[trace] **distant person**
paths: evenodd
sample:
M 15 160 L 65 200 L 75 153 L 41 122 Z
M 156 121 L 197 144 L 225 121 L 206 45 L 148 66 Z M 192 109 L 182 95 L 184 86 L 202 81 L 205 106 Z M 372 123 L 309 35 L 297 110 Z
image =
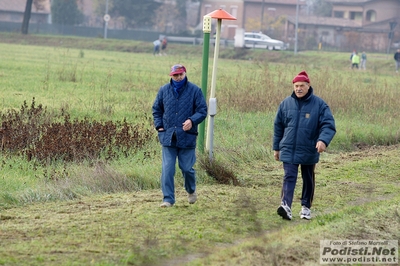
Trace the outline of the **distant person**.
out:
M 394 58 L 396 66 L 396 73 L 398 73 L 398 71 L 400 68 L 400 50 L 399 48 L 395 54 L 394 53 Z
M 167 42 L 167 38 L 165 37 L 164 37 L 161 44 L 161 54 L 166 55 Z
M 350 66 L 351 68 L 353 63 L 352 62 L 353 57 L 356 53 L 356 49 L 355 51 L 354 49 L 350 56 Z
M 160 53 L 160 49 L 161 41 L 158 39 L 154 41 L 153 44 L 154 46 L 153 55 L 156 55 Z
M 163 197 L 163 201 L 160 207 L 172 207 L 175 203 L 175 187 L 174 182 L 176 159 L 178 159 L 178 164 L 183 176 L 185 189 L 188 194 L 188 200 L 189 204 L 195 203 L 197 199 L 196 188 L 196 176 L 193 167 L 196 160 L 196 155 L 195 151 L 198 132 L 198 125 L 207 117 L 207 105 L 201 89 L 193 83 L 189 82 L 186 73 L 186 68 L 180 64 L 173 65 L 169 74 L 171 78 L 169 82 L 161 87 L 158 92 L 152 107 L 155 128 L 158 132 L 158 138 L 162 148 L 162 159 L 161 182 Z
M 360 57 L 357 52 L 352 56 L 352 70 L 354 67 L 358 69 L 359 67 L 360 61 Z
M 310 85 L 310 80 L 306 72 L 302 71 L 292 79 L 293 87 L 293 91 L 291 95 L 283 100 L 280 104 L 274 121 L 273 144 L 274 156 L 275 160 L 283 162 L 284 175 L 281 193 L 281 206 L 277 209 L 277 213 L 284 219 L 288 220 L 292 220 L 292 213 L 291 208 L 293 200 L 296 183 L 300 165 L 303 182 L 301 201 L 302 208 L 300 214 L 301 219 L 311 219 L 311 207 L 314 195 L 315 183 L 315 167 L 319 160 L 320 153 L 324 152 L 336 133 L 335 122 L 329 107 L 322 99 L 314 95 L 313 89 Z
M 361 55 L 361 62 L 360 69 L 365 70 L 366 70 L 366 68 L 367 56 L 365 51 L 363 51 Z

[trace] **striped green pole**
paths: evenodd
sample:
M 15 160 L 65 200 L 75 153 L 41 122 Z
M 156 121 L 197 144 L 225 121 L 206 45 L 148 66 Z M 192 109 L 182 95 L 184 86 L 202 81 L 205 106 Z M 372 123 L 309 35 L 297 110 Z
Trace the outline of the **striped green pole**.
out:
M 204 98 L 206 99 L 207 95 L 208 75 L 208 71 L 209 51 L 209 47 L 211 28 L 211 16 L 204 16 L 203 19 L 203 49 L 202 68 L 202 72 L 201 87 Z M 205 150 L 204 148 L 205 128 L 205 119 L 199 126 L 198 148 L 203 154 Z

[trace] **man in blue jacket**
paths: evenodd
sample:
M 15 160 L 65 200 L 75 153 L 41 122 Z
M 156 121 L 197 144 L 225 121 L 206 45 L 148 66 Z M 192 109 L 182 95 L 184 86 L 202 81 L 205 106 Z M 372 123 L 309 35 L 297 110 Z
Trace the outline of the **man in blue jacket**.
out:
M 396 69 L 396 73 L 398 73 L 398 71 L 400 68 L 400 49 L 398 49 L 396 53 L 394 54 L 394 58 L 396 65 L 395 63 Z
M 175 190 L 174 181 L 176 158 L 178 158 L 178 164 L 184 178 L 184 187 L 188 194 L 188 201 L 191 205 L 197 201 L 195 169 L 193 169 L 196 159 L 195 149 L 198 132 L 198 125 L 207 117 L 207 105 L 201 90 L 198 86 L 188 81 L 186 74 L 186 68 L 180 64 L 172 66 L 170 73 L 171 78 L 169 83 L 162 86 L 159 90 L 153 105 L 152 110 L 154 121 L 154 125 L 158 133 L 158 138 L 162 146 L 162 163 L 161 184 L 163 196 L 163 201 L 160 207 L 170 207 L 174 205 L 175 201 Z
M 300 218 L 305 219 L 311 219 L 311 212 L 310 210 L 314 194 L 315 182 L 315 166 L 318 162 L 320 153 L 322 153 L 330 143 L 336 133 L 335 122 L 329 107 L 323 100 L 313 94 L 313 89 L 310 85 L 310 80 L 306 72 L 302 71 L 292 80 L 294 89 L 292 95 L 283 100 L 279 106 L 274 123 L 273 147 L 275 160 L 283 162 L 284 175 L 281 193 L 281 205 L 276 212 L 284 219 L 291 220 L 292 216 L 291 207 L 298 174 L 298 169 L 300 164 L 303 183 Z

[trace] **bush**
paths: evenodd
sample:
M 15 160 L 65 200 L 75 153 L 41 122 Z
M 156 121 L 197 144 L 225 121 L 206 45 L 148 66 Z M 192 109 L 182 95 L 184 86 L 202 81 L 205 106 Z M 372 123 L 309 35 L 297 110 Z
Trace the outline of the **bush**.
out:
M 129 124 L 125 121 L 107 121 L 103 122 L 95 121 L 91 121 L 86 118 L 82 120 L 75 119 L 71 120 L 70 115 L 64 112 L 59 116 L 49 114 L 46 109 L 40 105 L 36 107 L 34 97 L 30 109 L 25 102 L 19 111 L 10 110 L 1 115 L 2 126 L 0 130 L 1 146 L 2 151 L 26 156 L 28 160 L 36 159 L 42 162 L 58 160 L 69 161 L 81 161 L 85 159 L 93 159 L 98 158 L 113 159 L 123 155 L 127 157 L 130 152 L 134 152 L 143 147 L 153 136 L 151 132 L 152 127 L 147 123 L 150 119 L 145 117 L 143 122 L 136 125 Z

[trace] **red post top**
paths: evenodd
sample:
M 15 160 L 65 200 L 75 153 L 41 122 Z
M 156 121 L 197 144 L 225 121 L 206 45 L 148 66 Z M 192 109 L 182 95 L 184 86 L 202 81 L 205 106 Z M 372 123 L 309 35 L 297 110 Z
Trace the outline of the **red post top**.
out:
M 222 9 L 218 9 L 220 10 L 216 10 L 206 15 L 209 16 L 212 18 L 219 19 L 234 20 L 238 20 L 230 14 L 224 10 Z

